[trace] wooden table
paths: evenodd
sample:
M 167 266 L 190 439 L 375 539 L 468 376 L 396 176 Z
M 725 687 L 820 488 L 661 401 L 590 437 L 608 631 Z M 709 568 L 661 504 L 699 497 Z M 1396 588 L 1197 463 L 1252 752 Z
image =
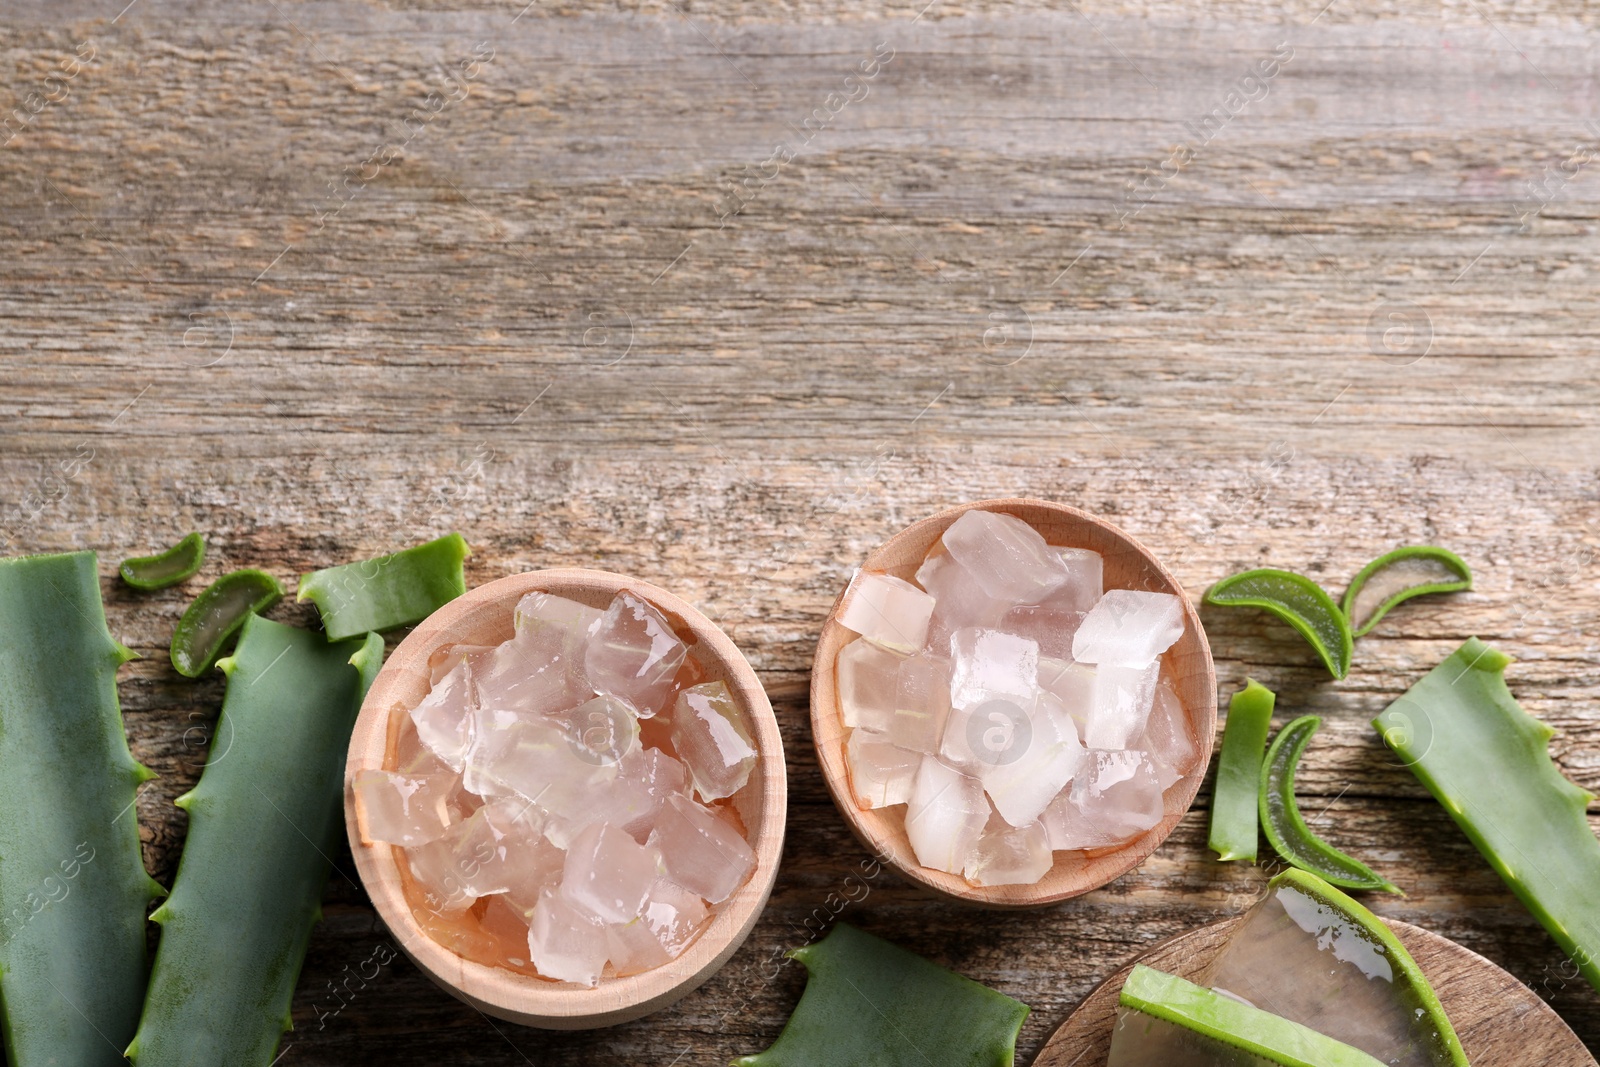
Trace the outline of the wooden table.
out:
M 121 693 L 134 754 L 161 774 L 137 806 L 152 872 L 170 882 L 185 825 L 170 801 L 194 782 L 223 685 L 176 677 L 164 649 L 187 594 L 133 595 L 108 579 L 116 560 L 203 529 L 214 547 L 203 576 L 259 565 L 284 577 L 460 529 L 474 546 L 470 582 L 555 564 L 613 568 L 672 588 L 718 619 L 762 673 L 786 730 L 792 801 L 784 870 L 763 923 L 725 971 L 674 1009 L 612 1031 L 552 1035 L 491 1022 L 433 988 L 401 959 L 364 984 L 352 975 L 388 942 L 343 858 L 307 962 L 280 1064 L 722 1063 L 774 1038 L 804 985 L 800 968 L 771 962 L 836 917 L 888 937 L 1031 1004 L 1022 1060 L 1097 980 L 1155 941 L 1243 908 L 1263 884 L 1256 869 L 1212 863 L 1202 845 L 1210 785 L 1172 839 L 1136 872 L 1078 901 L 1031 914 L 972 913 L 923 899 L 887 873 L 847 901 L 840 889 L 864 857 L 829 801 L 809 748 L 805 686 L 819 622 L 856 561 L 906 522 L 963 499 L 1033 494 L 1104 513 L 1161 554 L 1195 597 L 1222 574 L 1260 563 L 1303 569 L 1338 590 L 1367 559 L 1400 543 L 1440 542 L 1471 561 L 1476 592 L 1403 606 L 1359 644 L 1351 677 L 1333 684 L 1288 628 L 1252 613 L 1204 612 L 1225 697 L 1251 674 L 1279 691 L 1283 711 L 1326 716 L 1301 773 L 1313 822 L 1409 891 L 1374 909 L 1449 936 L 1506 967 L 1549 999 L 1590 1046 L 1600 1043 L 1600 1001 L 1423 790 L 1379 745 L 1368 720 L 1469 634 L 1513 653 L 1512 690 L 1559 731 L 1552 749 L 1570 777 L 1600 790 L 1600 482 L 1596 215 L 1593 10 L 1575 0 L 1481 1 L 1401 12 L 1388 2 L 1096 0 L 1049 10 L 1028 0 L 860 8 L 834 0 L 578 6 L 489 0 L 302 1 L 14 0 L 1 31 L 11 123 L 0 139 L 0 519 L 6 552 L 99 549 L 112 631 L 146 656 L 123 670 Z

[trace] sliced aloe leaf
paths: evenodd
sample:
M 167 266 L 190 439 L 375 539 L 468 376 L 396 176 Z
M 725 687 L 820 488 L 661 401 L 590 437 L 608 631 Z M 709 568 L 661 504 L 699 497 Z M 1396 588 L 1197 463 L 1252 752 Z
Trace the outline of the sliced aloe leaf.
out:
M 1259 816 L 1269 841 L 1284 860 L 1335 885 L 1361 890 L 1380 890 L 1403 895 L 1399 889 L 1364 864 L 1327 843 L 1311 830 L 1300 813 L 1294 791 L 1295 774 L 1300 758 L 1321 723 L 1320 717 L 1309 715 L 1297 719 L 1284 726 L 1273 741 L 1260 770 Z
M 93 552 L 0 560 L 0 789 L 0 1013 L 7 1061 L 12 1067 L 120 1067 L 118 1048 L 132 1034 L 144 990 L 147 961 L 145 914 L 149 901 L 163 892 L 142 867 L 135 803 L 137 786 L 155 775 L 135 761 L 129 752 L 117 699 L 115 671 L 134 654 L 114 640 L 106 625 Z
M 1342 679 L 1347 675 L 1352 656 L 1353 640 L 1346 616 L 1318 584 L 1305 576 L 1272 568 L 1262 568 L 1239 573 L 1217 582 L 1205 595 L 1204 602 L 1220 606 L 1245 606 L 1262 608 L 1290 624 L 1308 641 L 1335 678 Z
M 1267 895 L 1252 908 L 1199 978 L 1206 986 L 1241 997 L 1258 1007 L 1352 1045 L 1395 1067 L 1469 1067 L 1461 1045 L 1437 998 L 1414 960 L 1387 926 L 1361 904 L 1311 873 L 1289 869 L 1271 880 Z
M 185 611 L 174 631 L 171 646 L 171 659 L 176 671 L 187 677 L 197 677 L 212 666 L 226 643 L 251 614 L 265 611 L 282 598 L 284 590 L 271 575 L 256 569 L 242 569 L 222 576 L 201 592 Z
M 824 939 L 788 953 L 806 966 L 810 978 L 800 1001 L 775 1043 L 765 1051 L 733 1061 L 734 1067 L 927 1067 L 930 1063 L 958 1067 L 1011 1067 L 1017 1038 L 1029 1007 L 849 925 L 838 922 Z
M 466 591 L 462 562 L 471 554 L 468 545 L 457 532 L 393 554 L 315 571 L 300 578 L 297 600 L 310 600 L 318 607 L 329 640 L 338 640 L 368 632 L 381 632 L 418 622 Z
M 127 559 L 120 564 L 119 573 L 123 581 L 131 587 L 145 591 L 158 590 L 182 582 L 197 573 L 203 563 L 205 552 L 205 540 L 199 532 L 191 532 L 170 548 L 158 554 Z
M 1406 546 L 1382 555 L 1365 566 L 1351 582 L 1344 596 L 1341 608 L 1348 620 L 1354 637 L 1360 637 L 1370 631 L 1391 608 L 1404 601 L 1420 595 L 1467 590 L 1471 588 L 1472 578 L 1467 564 L 1452 552 L 1435 546 Z
M 1121 989 L 1119 1018 L 1112 1044 L 1109 1067 L 1171 1067 L 1176 1064 L 1210 1062 L 1218 1065 L 1269 1064 L 1285 1067 L 1382 1067 L 1382 1062 L 1362 1051 L 1300 1024 L 1175 976 L 1141 965 L 1136 965 Z
M 189 829 L 171 895 L 151 916 L 161 927 L 161 937 L 136 1035 L 126 1054 L 139 1067 L 268 1067 L 289 1020 L 289 1010 L 330 867 L 343 833 L 340 802 L 345 756 L 357 711 L 382 659 L 382 638 L 329 643 L 319 634 L 248 615 L 234 655 L 221 662 L 228 685 L 206 767 L 196 787 L 176 802 L 189 813 Z
M 1474 636 L 1393 702 L 1374 722 L 1386 745 L 1402 758 L 1425 787 L 1442 804 L 1515 895 L 1542 924 L 1590 984 L 1600 992 L 1600 907 L 1595 906 L 1600 885 L 1600 845 L 1584 814 L 1593 795 L 1565 778 L 1549 757 L 1548 742 L 1554 730 L 1526 713 L 1510 693 L 1502 673 L 1512 660 Z
M 1225 725 L 1213 798 L 1209 844 L 1222 861 L 1255 861 L 1259 844 L 1258 799 L 1260 775 L 1275 702 L 1275 693 L 1248 678 L 1246 687 L 1232 697 Z

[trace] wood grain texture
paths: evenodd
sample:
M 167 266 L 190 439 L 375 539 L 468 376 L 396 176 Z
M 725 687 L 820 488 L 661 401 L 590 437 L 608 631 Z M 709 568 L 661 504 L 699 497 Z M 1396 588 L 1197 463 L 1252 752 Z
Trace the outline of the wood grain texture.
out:
M 231 567 L 258 565 L 284 578 L 460 529 L 474 547 L 469 583 L 554 565 L 602 567 L 659 584 L 699 607 L 739 644 L 771 693 L 789 753 L 808 752 L 807 676 L 822 620 L 855 563 L 907 523 L 969 499 L 1034 495 L 1106 515 L 1162 558 L 1194 599 L 1222 574 L 1263 563 L 1308 571 L 1336 592 L 1370 558 L 1401 543 L 1440 542 L 1470 562 L 1476 591 L 1403 604 L 1357 645 L 1351 677 L 1333 683 L 1292 631 L 1256 613 L 1202 609 L 1224 699 L 1251 674 L 1279 692 L 1283 714 L 1325 717 L 1298 777 L 1312 824 L 1408 891 L 1373 907 L 1458 940 L 1534 987 L 1591 1046 L 1600 1045 L 1600 1000 L 1371 730 L 1369 719 L 1471 633 L 1518 657 L 1507 679 L 1528 710 L 1556 726 L 1555 758 L 1578 783 L 1600 790 L 1600 391 L 1593 376 L 1600 197 L 1592 171 L 1595 9 L 1569 0 L 1419 5 L 1103 0 L 1067 7 L 999 2 L 862 9 L 831 0 L 610 7 L 473 0 L 169 1 L 18 0 L 0 27 L 0 118 L 24 107 L 0 143 L 0 551 L 99 549 L 111 630 L 147 658 L 123 668 L 121 692 L 134 755 L 160 772 L 138 803 L 148 865 L 169 884 L 185 826 L 170 801 L 195 782 L 222 693 L 220 679 L 181 680 L 165 662 L 165 645 L 188 596 Z M 373 968 L 390 943 L 342 855 L 298 994 L 281 1065 L 723 1062 L 775 1038 L 804 981 L 781 956 L 841 916 L 1032 1004 L 1023 1060 L 1097 981 L 1154 942 L 1239 910 L 1265 883 L 1260 870 L 1212 863 L 1203 847 L 1210 780 L 1171 837 L 1141 867 L 1101 890 L 1043 911 L 982 917 L 919 897 L 854 844 L 811 761 L 791 757 L 788 838 L 775 894 L 753 936 L 720 974 L 670 1010 L 608 1031 L 554 1036 L 489 1021 L 439 991 L 404 960 Z M 201 528 L 214 546 L 203 573 L 182 588 L 140 596 L 110 581 L 115 561 L 170 542 Z M 1283 42 L 1294 56 L 1203 144 L 1195 132 Z M 880 42 L 895 56 L 861 81 Z
M 1514 1067 L 1531 1062 L 1556 1067 L 1595 1067 L 1596 1060 L 1553 1010 L 1512 976 L 1480 956 L 1444 938 L 1403 922 L 1393 921 L 1389 924 L 1434 989 L 1473 1067 Z M 1132 961 L 1097 987 L 1049 1039 L 1034 1062 L 1034 1067 L 1071 1067 L 1078 1064 L 1102 1064 L 1109 1054 L 1122 984 L 1133 967 Z M 1195 981 L 1238 925 L 1231 919 L 1209 925 L 1162 943 L 1136 961 Z

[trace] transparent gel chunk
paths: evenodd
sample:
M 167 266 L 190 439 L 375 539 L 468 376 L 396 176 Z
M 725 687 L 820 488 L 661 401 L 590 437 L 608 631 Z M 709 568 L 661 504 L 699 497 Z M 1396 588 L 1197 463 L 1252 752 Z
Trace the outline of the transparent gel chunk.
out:
M 631 706 L 609 695 L 598 695 L 573 708 L 549 715 L 548 719 L 562 727 L 581 759 L 597 764 L 617 763 L 639 746 L 639 722 Z
M 476 710 L 476 698 L 469 663 L 463 658 L 437 681 L 410 714 L 421 742 L 454 770 L 461 772 L 470 741 L 473 720 Z
M 684 796 L 668 796 L 649 840 L 661 855 L 665 873 L 671 880 L 714 904 L 724 901 L 746 882 L 755 866 L 755 854 L 743 835 L 715 812 Z
M 963 628 L 952 634 L 951 704 L 953 708 L 962 709 L 998 698 L 1011 699 L 1025 706 L 1031 703 L 1037 680 L 1038 647 L 1033 641 L 994 630 Z
M 601 823 L 588 826 L 573 839 L 567 852 L 559 893 L 568 903 L 607 922 L 626 923 L 640 916 L 648 892 L 658 873 L 659 855 L 654 848 L 639 845 L 628 833 L 608 824 Z
M 936 598 L 924 647 L 938 656 L 948 656 L 950 652 L 950 639 L 955 630 L 967 627 L 994 629 L 1007 612 L 1018 605 L 1017 600 L 994 597 L 984 591 L 973 575 L 959 564 L 947 552 L 939 551 L 927 557 L 916 574 L 917 583 Z
M 1082 772 L 1075 777 L 1071 792 L 1072 800 L 1090 824 L 1104 833 L 1124 839 L 1153 828 L 1164 816 L 1163 791 L 1155 771 L 1146 754 L 1137 750 L 1097 751 L 1092 749 L 1087 752 Z
M 922 648 L 925 642 L 930 618 L 934 608 L 934 597 L 912 584 L 888 574 L 858 570 L 846 591 L 838 618 L 841 625 L 875 643 L 901 653 L 909 653 Z
M 923 756 L 908 805 L 906 820 L 907 834 L 919 865 L 960 875 L 989 817 L 989 808 L 980 782 L 946 766 L 933 756 Z
M 602 611 L 579 602 L 542 591 L 534 591 L 521 598 L 514 609 L 513 620 L 516 631 L 541 627 L 559 630 L 570 635 L 579 646 L 597 632 L 603 615 Z
M 1078 727 L 1081 738 L 1088 719 L 1096 671 L 1094 666 L 1056 659 L 1041 658 L 1037 670 L 1038 688 L 1058 699 Z
M 888 740 L 899 747 L 921 753 L 937 753 L 950 710 L 950 661 L 923 653 L 903 660 L 898 665 L 893 716 L 885 733 Z
M 1025 731 L 1020 725 L 1001 759 L 980 765 L 978 772 L 986 793 L 999 815 L 1014 828 L 1033 825 L 1053 800 L 1073 779 L 1084 759 L 1084 752 L 1072 720 L 1054 697 L 1042 693 L 1031 708 Z
M 459 779 L 454 773 L 430 775 L 409 775 L 382 770 L 369 769 L 358 772 L 352 783 L 359 832 L 364 842 L 419 846 L 442 837 L 454 820 L 450 801 Z
M 706 925 L 711 913 L 701 898 L 689 890 L 663 877 L 653 884 L 648 894 L 641 918 L 673 959 L 682 953 Z
M 968 510 L 944 532 L 941 540 L 952 558 L 970 572 L 989 596 L 1021 603 L 1036 603 L 1067 582 L 1070 576 L 1066 563 L 1038 532 L 1025 522 L 1012 516 L 978 510 Z
M 500 727 L 479 731 L 467 769 L 477 777 L 502 786 L 535 802 L 545 813 L 571 819 L 592 803 L 592 798 L 617 778 L 617 764 L 597 761 L 590 752 L 575 743 L 558 723 L 547 720 L 529 720 L 516 718 Z
M 688 772 L 696 793 L 707 801 L 731 796 L 745 785 L 756 763 L 757 755 L 749 719 L 723 682 L 714 680 L 679 692 L 673 709 L 670 738 L 673 748 Z
M 963 876 L 975 886 L 990 886 L 1037 883 L 1053 866 L 1053 856 L 1044 827 L 1037 820 L 1021 827 L 1014 827 L 998 816 L 990 818 L 967 861 Z
M 1165 789 L 1195 771 L 1199 755 L 1199 746 L 1191 732 L 1188 718 L 1176 693 L 1164 677 L 1158 682 L 1151 712 L 1137 746 L 1148 753 Z
M 879 733 L 888 733 L 895 711 L 899 667 L 902 657 L 867 641 L 858 639 L 842 646 L 836 658 L 836 684 L 841 717 L 845 726 L 865 728 Z
M 995 628 L 1011 635 L 1035 641 L 1041 657 L 1070 660 L 1072 656 L 1073 638 L 1085 616 L 1084 611 L 1060 610 L 1051 606 L 1025 605 L 1008 610 Z
M 1086 850 L 1107 848 L 1124 842 L 1140 831 L 1112 832 L 1095 825 L 1072 800 L 1070 791 L 1059 794 L 1046 809 L 1040 819 L 1052 850 Z
M 548 890 L 541 894 L 532 912 L 529 933 L 529 949 L 531 961 L 542 976 L 591 987 L 597 986 L 606 961 L 607 947 L 603 922 L 569 903 L 557 893 Z
M 1073 658 L 1077 661 L 1103 666 L 1141 667 L 1152 663 L 1181 637 L 1184 629 L 1182 600 L 1171 594 L 1125 589 L 1108 590 L 1088 613 L 1074 635 Z
M 640 718 L 649 718 L 665 708 L 672 694 L 674 678 L 687 655 L 687 646 L 679 639 L 668 620 L 654 606 L 627 591 L 617 593 L 595 632 L 587 643 L 584 661 L 588 680 L 597 692 L 609 694 L 630 703 Z
M 1152 708 L 1159 675 L 1159 664 L 1152 663 L 1144 667 L 1101 665 L 1096 668 L 1084 730 L 1084 742 L 1088 748 L 1115 749 L 1128 747 L 1144 730 Z
M 913 783 L 922 758 L 922 754 L 900 748 L 880 737 L 858 729 L 851 732 L 845 744 L 845 752 L 852 790 L 860 807 L 870 809 L 905 803 L 910 799 Z
M 555 625 L 525 625 L 510 639 L 487 652 L 468 656 L 478 706 L 528 716 L 543 716 L 573 708 L 595 694 L 583 675 L 583 633 Z
M 563 853 L 543 835 L 544 817 L 531 802 L 520 796 L 492 800 L 472 815 L 454 834 L 453 846 L 457 860 L 457 868 L 466 890 L 477 897 L 509 892 L 518 900 L 531 901 L 541 889 L 557 883 L 565 861 Z

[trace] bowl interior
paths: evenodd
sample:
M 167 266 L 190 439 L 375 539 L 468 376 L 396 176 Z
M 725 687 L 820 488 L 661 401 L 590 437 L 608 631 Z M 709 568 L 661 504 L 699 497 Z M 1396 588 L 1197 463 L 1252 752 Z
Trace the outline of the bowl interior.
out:
M 553 1028 L 577 1028 L 625 1021 L 666 1005 L 701 984 L 735 951 L 753 927 L 775 879 L 785 820 L 786 782 L 781 741 L 776 720 L 762 686 L 742 654 L 717 627 L 686 602 L 652 585 L 608 572 L 570 569 L 533 572 L 500 579 L 468 592 L 419 624 L 391 654 L 362 704 L 347 763 L 345 798 L 347 829 L 358 870 L 377 910 L 407 953 L 432 978 L 460 998 L 504 1019 Z M 514 636 L 513 609 L 522 596 L 537 589 L 604 609 L 622 588 L 646 599 L 668 618 L 711 679 L 723 681 L 749 717 L 759 754 L 749 782 L 731 799 L 756 854 L 756 867 L 749 881 L 718 907 L 710 924 L 677 959 L 639 975 L 602 979 L 597 989 L 534 977 L 464 959 L 422 932 L 404 895 L 411 876 L 399 846 L 362 844 L 357 828 L 350 782 L 360 769 L 395 767 L 402 730 L 410 728 L 408 711 L 429 691 L 431 658 L 438 651 L 458 644 L 493 645 Z
M 1105 588 L 1132 588 L 1176 594 L 1184 601 L 1185 633 L 1166 655 L 1167 670 L 1202 755 L 1194 771 L 1168 789 L 1164 797 L 1164 817 L 1155 827 L 1119 847 L 1088 853 L 1057 851 L 1052 869 L 1035 885 L 972 887 L 962 877 L 918 866 L 905 831 L 903 807 L 859 809 L 851 792 L 843 748 L 845 730 L 839 717 L 834 665 L 839 649 L 856 636 L 837 622 L 838 600 L 830 612 L 821 635 L 812 674 L 812 726 L 817 751 L 832 797 L 861 842 L 915 883 L 947 898 L 994 907 L 1032 907 L 1066 899 L 1102 886 L 1139 864 L 1168 836 L 1192 802 L 1202 780 L 1215 729 L 1217 709 L 1214 667 L 1199 617 L 1173 576 L 1139 543 L 1106 522 L 1072 507 L 1038 500 L 1006 499 L 983 501 L 954 508 L 913 524 L 870 553 L 860 566 L 911 581 L 930 548 L 964 511 L 980 509 L 1013 515 L 1032 525 L 1051 545 L 1091 549 L 1103 555 Z

